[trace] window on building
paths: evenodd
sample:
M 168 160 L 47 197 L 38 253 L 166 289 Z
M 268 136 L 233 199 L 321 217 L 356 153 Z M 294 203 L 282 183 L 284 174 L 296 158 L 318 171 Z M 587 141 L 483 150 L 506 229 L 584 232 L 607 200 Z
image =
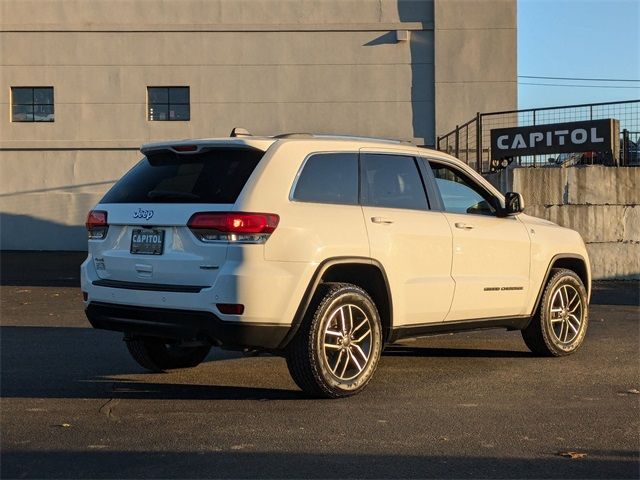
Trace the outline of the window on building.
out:
M 190 96 L 189 87 L 148 87 L 148 121 L 190 121 Z
M 356 205 L 358 201 L 358 153 L 327 153 L 313 155 L 308 158 L 297 181 L 293 196 L 294 200 L 309 202 Z
M 12 122 L 54 122 L 54 100 L 53 87 L 11 87 L 11 116 Z
M 428 209 L 427 199 L 419 172 L 413 157 L 397 155 L 362 154 L 363 169 L 362 186 L 363 204 L 372 206 L 422 210 Z

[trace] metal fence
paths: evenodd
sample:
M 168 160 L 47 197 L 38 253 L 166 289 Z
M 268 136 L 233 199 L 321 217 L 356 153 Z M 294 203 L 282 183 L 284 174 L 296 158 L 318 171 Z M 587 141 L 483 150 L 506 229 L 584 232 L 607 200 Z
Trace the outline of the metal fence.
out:
M 491 152 L 490 133 L 493 128 L 520 127 L 578 121 L 606 119 L 612 118 L 620 121 L 620 152 L 617 153 L 615 165 L 640 165 L 640 158 L 638 154 L 638 145 L 640 141 L 640 100 L 626 101 L 574 105 L 485 113 L 477 113 L 476 117 L 446 134 L 437 138 L 437 149 L 456 156 L 481 173 L 489 173 L 491 169 Z M 549 155 L 531 155 L 516 158 L 514 161 L 523 166 L 534 166 L 549 165 Z M 602 163 L 606 160 L 602 156 L 581 155 L 578 160 L 583 163 Z M 553 157 L 554 162 L 558 164 L 572 160 L 569 155 Z

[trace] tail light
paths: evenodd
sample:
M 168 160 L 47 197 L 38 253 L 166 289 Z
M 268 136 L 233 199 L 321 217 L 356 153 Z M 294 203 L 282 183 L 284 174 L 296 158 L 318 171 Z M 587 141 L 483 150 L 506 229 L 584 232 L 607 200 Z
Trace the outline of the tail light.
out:
M 107 216 L 107 212 L 105 211 L 93 210 L 89 212 L 86 223 L 86 225 L 89 239 L 103 239 L 106 237 L 108 229 Z
M 265 213 L 225 212 L 201 212 L 193 215 L 188 222 L 187 225 L 198 239 L 204 242 L 264 243 L 278 226 L 279 216 L 275 214 Z

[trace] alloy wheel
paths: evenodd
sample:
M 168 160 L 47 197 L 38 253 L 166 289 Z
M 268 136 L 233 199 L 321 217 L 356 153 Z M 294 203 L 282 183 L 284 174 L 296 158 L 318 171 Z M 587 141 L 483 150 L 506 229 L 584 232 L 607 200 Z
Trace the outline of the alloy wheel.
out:
M 565 283 L 558 288 L 554 293 L 550 305 L 550 316 L 551 330 L 556 339 L 562 344 L 569 344 L 575 340 L 579 333 L 583 320 L 583 312 L 584 310 L 581 297 L 578 291 L 571 285 Z
M 328 315 L 323 334 L 323 352 L 326 363 L 333 375 L 342 381 L 348 381 L 354 379 L 363 372 L 369 361 L 373 345 L 372 338 L 372 322 L 361 308 L 353 304 L 343 304 Z

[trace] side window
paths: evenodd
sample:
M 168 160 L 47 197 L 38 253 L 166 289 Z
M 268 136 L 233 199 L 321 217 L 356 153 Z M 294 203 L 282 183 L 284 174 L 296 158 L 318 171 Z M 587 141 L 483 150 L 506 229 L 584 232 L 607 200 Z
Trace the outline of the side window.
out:
M 453 213 L 461 213 L 491 215 L 495 215 L 496 211 L 494 207 L 490 204 L 490 196 L 478 185 L 462 173 L 448 166 L 431 161 L 429 162 L 435 178 L 437 186 L 440 192 L 445 211 Z
M 294 200 L 309 202 L 358 205 L 358 153 L 324 153 L 311 155 L 306 161 L 297 181 L 293 195 Z
M 425 210 L 429 208 L 424 188 L 414 157 L 398 155 L 362 154 L 363 165 L 362 176 L 362 192 L 364 205 L 394 208 Z

